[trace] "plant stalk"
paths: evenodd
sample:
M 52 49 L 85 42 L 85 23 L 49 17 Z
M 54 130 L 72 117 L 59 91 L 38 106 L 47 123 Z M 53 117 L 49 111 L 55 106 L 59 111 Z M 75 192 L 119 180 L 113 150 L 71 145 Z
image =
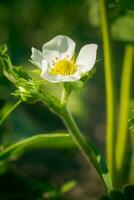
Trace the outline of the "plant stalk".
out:
M 107 112 L 106 114 L 107 118 L 106 127 L 107 125 L 106 136 L 106 145 L 107 143 L 106 150 L 107 160 L 108 164 L 108 168 L 109 168 L 113 183 L 114 183 L 115 171 L 114 161 L 115 159 L 115 151 L 116 131 L 116 97 L 115 76 L 112 50 L 111 37 L 109 24 L 108 17 L 108 9 L 107 5 L 106 0 L 100 0 L 100 6 L 101 22 L 102 36 L 104 51 L 104 63 L 105 75 L 106 95 L 106 108 Z
M 20 104 L 21 103 L 23 102 L 20 100 L 14 104 L 4 115 L 0 121 L 0 127 L 8 117 Z
M 91 143 L 87 142 L 85 138 L 79 129 L 72 116 L 68 109 L 65 107 L 63 111 L 62 118 L 62 119 L 64 122 L 70 133 L 70 134 L 74 140 L 74 141 L 78 147 L 84 155 L 89 162 L 91 162 L 94 167 L 98 173 L 102 180 L 104 184 L 108 191 L 110 191 L 113 189 L 112 184 L 111 178 L 108 171 L 105 161 L 102 156 L 97 150 Z
M 128 145 L 128 140 L 130 136 L 128 130 L 128 122 L 129 108 L 129 104 L 132 78 L 133 63 L 134 53 L 134 46 L 132 45 L 127 45 L 126 47 L 124 61 L 123 70 L 121 80 L 120 102 L 119 111 L 118 133 L 117 137 L 116 150 L 116 169 L 118 176 L 119 181 L 121 185 L 125 183 L 123 183 L 124 176 L 126 176 L 124 167 L 125 168 L 127 160 L 127 153 Z

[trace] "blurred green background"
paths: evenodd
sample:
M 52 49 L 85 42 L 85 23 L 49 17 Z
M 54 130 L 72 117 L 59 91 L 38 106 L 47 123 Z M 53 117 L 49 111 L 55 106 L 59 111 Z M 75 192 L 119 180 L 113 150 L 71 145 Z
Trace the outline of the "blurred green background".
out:
M 32 66 L 28 60 L 31 54 L 31 46 L 41 49 L 43 44 L 54 37 L 59 34 L 66 35 L 72 38 L 77 43 L 76 52 L 78 53 L 80 48 L 85 44 L 90 43 L 98 43 L 98 52 L 97 59 L 102 58 L 96 65 L 96 72 L 94 76 L 87 84 L 83 91 L 73 94 L 70 100 L 70 108 L 85 135 L 90 136 L 105 155 L 105 87 L 103 63 L 103 53 L 101 36 L 99 6 L 99 0 L 11 0 L 0 0 L 0 44 L 7 43 L 10 55 L 14 64 L 23 66 L 26 68 Z M 31 199 L 49 199 L 49 195 L 47 196 L 46 182 L 53 185 L 57 190 L 66 182 L 70 180 L 76 180 L 77 184 L 75 188 L 64 196 L 63 199 L 83 200 L 97 198 L 105 191 L 93 169 L 89 167 L 82 157 L 78 150 L 48 150 L 38 149 L 26 153 L 22 158 L 17 161 L 11 161 L 8 167 L 8 171 L 4 173 L 0 178 L 0 199 L 4 200 Z M 23 104 L 15 110 L 6 122 L 0 129 L 0 136 L 1 148 L 26 137 L 40 133 L 45 133 L 65 130 L 63 123 L 53 114 L 49 110 L 38 103 L 39 104 L 29 105 Z M 116 65 L 118 81 L 119 85 L 123 53 L 124 53 L 124 48 L 127 43 L 134 42 L 134 23 L 133 0 L 128 0 L 127 3 L 123 0 L 119 0 L 119 4 L 115 4 L 116 0 L 109 0 L 109 9 L 110 21 L 116 57 Z M 14 90 L 12 84 L 1 75 L 0 78 L 0 115 L 6 111 L 10 105 L 16 101 L 14 97 L 10 95 Z M 27 186 L 26 182 L 34 179 L 34 181 Z M 44 184 L 43 189 L 36 189 L 41 187 L 41 184 Z

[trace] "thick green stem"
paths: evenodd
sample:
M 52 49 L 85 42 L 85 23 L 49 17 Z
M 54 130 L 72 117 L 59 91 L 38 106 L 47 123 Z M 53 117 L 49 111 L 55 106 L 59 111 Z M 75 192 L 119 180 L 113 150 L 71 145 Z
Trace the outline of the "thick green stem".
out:
M 108 166 L 112 177 L 113 183 L 114 181 L 115 169 L 114 162 L 115 148 L 116 126 L 116 116 L 115 95 L 116 97 L 115 92 L 115 78 L 113 58 L 112 52 L 111 37 L 109 27 L 108 16 L 107 9 L 106 0 L 100 0 L 100 7 L 101 21 L 102 35 L 104 51 L 104 55 L 105 75 L 106 92 L 106 96 L 107 116 L 107 139 L 106 137 L 107 150 L 106 148 Z
M 71 114 L 66 107 L 65 109 L 64 107 L 63 111 L 62 118 L 64 122 L 76 144 L 83 154 L 84 154 L 88 161 L 90 161 L 95 168 L 99 175 L 103 181 L 109 192 L 110 191 L 112 190 L 112 184 L 110 175 L 109 175 L 105 161 L 102 156 L 91 143 L 88 143 L 80 131 L 73 118 Z
M 120 183 L 118 184 L 123 184 L 123 179 L 125 178 L 124 176 L 126 175 L 124 169 L 126 165 L 125 164 L 127 160 L 127 155 L 126 157 L 128 146 L 128 140 L 130 136 L 129 137 L 128 130 L 128 123 L 129 105 L 129 100 L 131 88 L 132 74 L 133 63 L 134 53 L 134 49 L 133 45 L 128 45 L 126 48 L 125 53 L 123 70 L 122 74 L 121 85 L 119 111 L 119 118 L 118 131 L 116 147 L 116 169 L 118 176 L 119 181 Z
M 10 114 L 19 106 L 22 101 L 20 100 L 14 104 L 4 115 L 0 121 L 0 126 L 1 126 Z

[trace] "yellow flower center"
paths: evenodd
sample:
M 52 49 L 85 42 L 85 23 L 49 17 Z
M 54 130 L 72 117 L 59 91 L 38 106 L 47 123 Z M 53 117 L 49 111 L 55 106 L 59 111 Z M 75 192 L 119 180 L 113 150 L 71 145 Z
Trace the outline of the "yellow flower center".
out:
M 51 69 L 49 73 L 52 75 L 62 75 L 66 76 L 67 75 L 71 75 L 75 73 L 77 69 L 77 66 L 74 59 L 70 60 L 66 58 L 62 59 L 64 60 L 60 60 L 55 63 L 53 68 Z

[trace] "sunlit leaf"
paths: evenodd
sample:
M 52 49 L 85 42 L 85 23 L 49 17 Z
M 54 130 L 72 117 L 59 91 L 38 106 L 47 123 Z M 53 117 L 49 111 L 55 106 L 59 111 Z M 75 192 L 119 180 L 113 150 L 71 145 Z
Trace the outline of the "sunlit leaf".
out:
M 63 184 L 60 190 L 60 193 L 63 194 L 67 193 L 69 191 L 75 187 L 77 183 L 75 183 L 77 182 L 73 180 L 71 181 L 70 181 L 66 183 Z

